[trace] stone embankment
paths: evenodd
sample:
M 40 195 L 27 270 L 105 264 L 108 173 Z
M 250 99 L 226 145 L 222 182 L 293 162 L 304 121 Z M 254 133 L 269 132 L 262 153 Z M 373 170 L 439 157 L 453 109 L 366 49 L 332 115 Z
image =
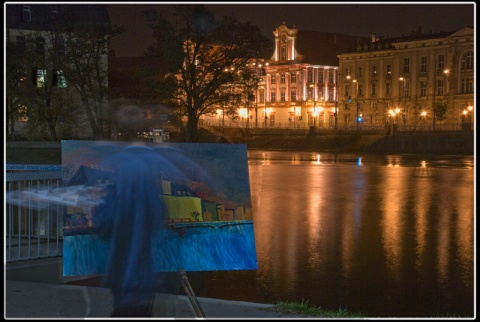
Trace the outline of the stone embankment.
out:
M 221 137 L 218 133 L 206 135 L 199 142 L 206 143 L 238 143 L 247 144 L 248 149 L 257 149 L 287 151 L 304 151 L 350 153 L 361 153 L 416 154 L 457 154 L 474 155 L 474 131 L 426 131 L 396 132 L 390 136 L 378 131 L 311 131 L 307 130 L 301 131 L 260 131 L 256 129 L 230 129 L 225 131 Z M 6 143 L 6 163 L 35 164 L 61 164 L 61 142 L 40 142 L 16 141 Z M 171 139 L 176 140 L 173 135 Z

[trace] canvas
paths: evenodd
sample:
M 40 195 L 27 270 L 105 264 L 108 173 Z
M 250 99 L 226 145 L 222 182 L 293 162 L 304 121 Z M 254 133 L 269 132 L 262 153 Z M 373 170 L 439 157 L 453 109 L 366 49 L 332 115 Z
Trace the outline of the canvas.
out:
M 159 198 L 164 206 L 164 227 L 155 237 L 153 241 L 155 272 L 172 272 L 182 268 L 187 271 L 234 270 L 246 270 L 257 269 L 257 264 L 246 145 L 242 144 L 213 144 L 171 143 L 164 142 L 146 144 L 162 157 L 164 169 L 162 175 Z M 110 241 L 97 232 L 95 226 L 98 206 L 102 201 L 109 182 L 108 173 L 99 167 L 102 162 L 128 146 L 130 142 L 73 141 L 62 141 L 62 162 L 64 191 L 72 191 L 74 201 L 67 203 L 64 217 L 63 270 L 65 276 L 103 274 L 108 264 L 108 254 Z

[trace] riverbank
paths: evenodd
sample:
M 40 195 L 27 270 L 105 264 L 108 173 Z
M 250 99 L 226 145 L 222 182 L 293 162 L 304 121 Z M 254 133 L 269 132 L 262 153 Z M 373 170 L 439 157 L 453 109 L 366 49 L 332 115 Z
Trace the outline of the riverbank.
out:
M 221 135 L 209 133 L 203 133 L 199 143 L 237 143 L 246 144 L 248 149 L 286 151 L 304 151 L 344 153 L 415 154 L 450 154 L 473 155 L 475 151 L 474 131 L 451 131 L 423 132 L 419 131 L 403 132 L 398 132 L 394 135 L 387 135 L 378 131 L 314 131 L 306 130 L 302 131 L 272 130 L 267 131 L 258 129 L 227 129 Z M 21 164 L 61 164 L 61 142 L 19 141 L 12 142 L 8 141 L 5 148 L 6 156 L 6 163 Z M 170 140 L 174 142 L 180 139 L 172 135 Z

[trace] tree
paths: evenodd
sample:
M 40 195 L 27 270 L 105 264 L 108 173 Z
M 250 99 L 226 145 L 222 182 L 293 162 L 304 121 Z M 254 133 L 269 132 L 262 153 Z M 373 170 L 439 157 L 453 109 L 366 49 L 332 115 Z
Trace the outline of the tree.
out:
M 254 58 L 265 58 L 271 46 L 269 39 L 264 36 L 257 27 L 248 23 L 241 23 L 231 17 L 225 16 L 219 20 L 215 20 L 213 13 L 205 9 L 204 5 L 178 5 L 172 19 L 160 15 L 155 11 L 145 12 L 150 22 L 156 42 L 149 50 L 149 54 L 158 55 L 163 58 L 170 74 L 164 82 L 164 86 L 170 89 L 167 99 L 178 101 L 183 113 L 187 119 L 185 138 L 186 142 L 193 142 L 198 140 L 198 122 L 201 115 L 212 113 L 226 100 L 225 96 L 227 92 L 221 90 L 224 85 L 234 82 L 236 75 L 242 75 L 248 68 L 247 63 Z
M 4 66 L 6 67 L 5 74 L 5 95 L 6 93 L 5 101 L 6 105 L 5 114 L 5 122 L 6 126 L 5 131 L 6 137 L 9 133 L 12 140 L 14 135 L 15 129 L 14 125 L 16 118 L 27 115 L 21 115 L 26 112 L 20 108 L 25 103 L 24 99 L 25 95 L 26 83 L 29 83 L 27 79 L 28 77 L 27 71 L 25 67 L 28 55 L 24 54 L 22 49 L 17 47 L 10 40 L 10 33 L 7 31 L 6 52 L 6 59 L 9 63 Z
M 111 38 L 123 32 L 123 28 L 118 27 L 112 28 L 107 28 L 102 24 L 91 24 L 84 26 L 79 25 L 75 26 L 75 33 L 65 33 L 65 41 L 66 55 L 62 65 L 66 78 L 70 81 L 77 91 L 81 98 L 82 107 L 90 125 L 93 135 L 97 139 L 102 139 L 107 135 L 108 131 L 106 125 L 108 121 L 107 109 L 108 83 L 108 74 L 107 45 Z
M 442 121 L 446 119 L 447 107 L 447 103 L 442 101 L 438 102 L 435 102 L 434 109 L 435 116 L 436 120 Z
M 107 46 L 110 39 L 122 32 L 123 28 L 111 27 L 110 22 L 101 18 L 99 7 L 79 8 L 83 5 L 66 5 L 61 7 L 55 19 L 35 26 L 46 30 L 31 30 L 18 32 L 25 37 L 24 58 L 20 62 L 13 49 L 8 52 L 9 75 L 12 81 L 7 91 L 9 96 L 8 111 L 9 120 L 13 120 L 18 111 L 18 107 L 25 105 L 28 116 L 28 128 L 31 133 L 41 133 L 48 132 L 52 141 L 58 140 L 57 130 L 61 128 L 61 132 L 65 134 L 69 124 L 74 124 L 79 127 L 76 105 L 82 107 L 84 118 L 88 121 L 94 138 L 101 139 L 108 133 L 105 123 L 108 119 L 107 99 L 108 87 L 107 77 L 108 67 Z M 20 70 L 22 78 L 31 78 L 32 82 L 18 83 L 15 79 Z M 97 13 L 89 15 L 79 15 L 80 12 Z M 71 99 L 76 97 L 75 90 L 80 100 Z M 16 47 L 8 41 L 10 47 Z

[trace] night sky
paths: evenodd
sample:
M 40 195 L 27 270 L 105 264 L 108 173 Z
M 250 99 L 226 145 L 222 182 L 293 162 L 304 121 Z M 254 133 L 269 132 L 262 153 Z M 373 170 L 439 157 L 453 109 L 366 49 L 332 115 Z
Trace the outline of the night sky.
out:
M 300 29 L 370 37 L 372 34 L 388 37 L 408 35 L 415 29 L 421 26 L 424 33 L 447 31 L 455 31 L 467 26 L 474 27 L 475 21 L 476 6 L 474 2 L 447 2 L 427 3 L 423 2 L 397 3 L 390 2 L 382 3 L 346 3 L 338 2 L 328 3 L 322 2 L 286 3 L 273 2 L 259 4 L 255 2 L 203 2 L 208 8 L 213 10 L 218 18 L 224 15 L 233 16 L 240 21 L 256 24 L 265 35 L 273 38 L 272 32 L 285 21 L 288 26 L 295 26 Z M 171 10 L 176 3 L 170 4 L 149 2 L 139 4 L 128 3 L 108 4 L 111 21 L 114 25 L 123 25 L 125 29 L 124 33 L 113 40 L 112 45 L 117 56 L 141 56 L 146 50 L 148 43 L 152 41 L 151 30 L 148 26 L 142 11 L 148 8 L 155 8 L 159 10 Z

